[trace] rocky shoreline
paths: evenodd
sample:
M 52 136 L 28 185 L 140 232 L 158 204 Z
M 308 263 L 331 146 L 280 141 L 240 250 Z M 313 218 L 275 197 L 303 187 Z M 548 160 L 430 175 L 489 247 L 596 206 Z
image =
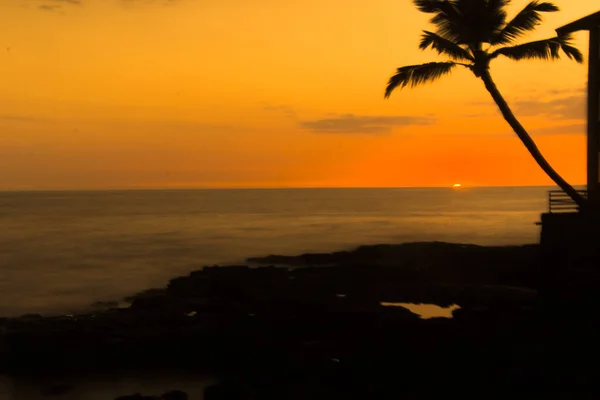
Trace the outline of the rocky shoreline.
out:
M 0 319 L 0 373 L 19 374 L 48 371 L 64 375 L 115 368 L 167 370 L 184 369 L 219 375 L 225 382 L 208 390 L 205 398 L 392 398 L 401 393 L 427 392 L 441 387 L 447 390 L 557 390 L 572 389 L 593 391 L 599 376 L 597 367 L 586 367 L 584 359 L 595 365 L 597 326 L 592 304 L 551 302 L 539 297 L 539 249 L 537 245 L 492 247 L 438 243 L 415 243 L 398 245 L 363 246 L 351 252 L 267 257 L 247 260 L 250 266 L 208 267 L 171 280 L 165 288 L 149 290 L 132 297 L 131 307 L 71 316 L 45 317 L 33 315 Z M 429 303 L 443 306 L 458 305 L 451 319 L 438 318 L 423 320 L 405 308 L 385 306 L 381 303 Z

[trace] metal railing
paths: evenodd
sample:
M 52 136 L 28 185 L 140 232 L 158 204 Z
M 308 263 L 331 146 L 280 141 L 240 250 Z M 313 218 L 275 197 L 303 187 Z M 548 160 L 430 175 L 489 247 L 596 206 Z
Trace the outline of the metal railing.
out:
M 560 190 L 553 190 L 549 192 L 548 203 L 549 209 L 549 213 L 571 212 L 575 212 L 579 211 L 579 207 L 564 191 Z M 588 193 L 586 190 L 579 190 L 578 193 L 585 199 L 587 199 Z

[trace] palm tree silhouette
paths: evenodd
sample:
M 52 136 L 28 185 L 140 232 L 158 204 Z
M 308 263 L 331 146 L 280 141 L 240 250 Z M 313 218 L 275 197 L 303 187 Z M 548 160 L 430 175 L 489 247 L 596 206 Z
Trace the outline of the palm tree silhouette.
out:
M 560 59 L 561 50 L 568 58 L 581 63 L 583 59 L 582 53 L 572 45 L 572 35 L 561 35 L 548 39 L 520 44 L 516 43 L 519 38 L 536 28 L 542 21 L 542 13 L 559 11 L 558 7 L 550 2 L 532 1 L 508 23 L 506 9 L 511 0 L 412 0 L 419 11 L 433 15 L 430 21 L 437 28 L 436 32 L 424 31 L 419 47 L 423 50 L 430 48 L 450 58 L 451 61 L 429 63 L 398 68 L 396 74 L 390 78 L 385 91 L 385 99 L 397 88 L 414 87 L 421 84 L 432 82 L 449 73 L 456 67 L 465 67 L 472 71 L 476 77 L 481 79 L 497 105 L 503 116 L 541 168 L 581 209 L 586 207 L 587 201 L 551 167 L 525 129 L 517 119 L 491 77 L 490 70 L 491 61 L 501 56 L 514 60 L 536 59 L 547 60 Z

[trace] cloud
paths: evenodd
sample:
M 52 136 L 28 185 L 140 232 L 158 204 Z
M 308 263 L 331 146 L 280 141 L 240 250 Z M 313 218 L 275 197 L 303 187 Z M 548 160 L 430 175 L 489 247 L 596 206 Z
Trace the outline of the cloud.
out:
M 549 135 L 572 134 L 586 134 L 587 130 L 587 123 L 574 123 L 576 124 L 560 125 L 536 129 L 532 130 L 532 134 L 537 135 Z
M 39 6 L 40 9 L 57 9 L 62 7 L 63 6 L 78 6 L 82 5 L 82 1 L 80 0 L 35 0 L 39 3 L 45 3 Z
M 267 111 L 270 111 L 279 112 L 291 119 L 295 120 L 297 119 L 297 115 L 293 107 L 288 105 L 275 105 L 277 106 L 267 104 L 265 103 L 260 103 L 263 105 L 263 109 Z
M 486 117 L 492 115 L 491 113 L 486 113 L 482 112 L 480 113 L 475 113 L 465 114 L 461 114 L 460 117 L 465 118 L 479 118 Z
M 123 4 L 131 5 L 142 4 L 152 4 L 167 5 L 171 5 L 179 2 L 182 0 L 118 0 Z
M 356 133 L 377 134 L 390 133 L 394 127 L 399 127 L 421 125 L 432 125 L 436 120 L 430 116 L 356 116 L 352 114 L 346 114 L 334 117 L 312 121 L 306 121 L 300 122 L 300 126 L 313 132 L 318 133 L 347 133 L 352 134 Z
M 62 7 L 59 5 L 40 5 L 38 8 L 43 11 L 53 12 L 55 11 L 59 11 Z
M 582 120 L 586 118 L 586 111 L 587 103 L 586 96 L 582 95 L 576 95 L 572 96 L 564 97 L 548 101 L 521 100 L 514 103 L 515 113 L 519 116 L 547 116 L 552 119 L 558 120 L 562 119 L 567 120 Z
M 546 116 L 552 119 L 579 120 L 586 118 L 587 99 L 587 86 L 530 90 L 518 96 L 509 96 L 509 103 L 518 118 L 524 116 Z M 467 108 L 476 107 L 483 107 L 497 109 L 492 99 L 488 97 L 464 103 Z M 486 111 L 484 112 L 473 112 L 462 114 L 461 117 L 468 118 L 473 118 L 492 115 Z
M 87 1 L 93 1 L 91 0 L 21 0 L 27 4 L 32 4 L 42 11 L 49 12 L 60 12 L 66 10 L 67 7 L 76 6 L 82 6 Z M 111 0 L 115 3 L 121 4 L 127 7 L 131 6 L 132 7 L 140 5 L 154 5 L 165 6 L 178 4 L 184 0 Z
M 554 89 L 550 89 L 545 92 L 552 95 L 578 94 L 587 94 L 587 82 L 586 80 L 586 85 L 578 88 L 572 88 Z
M 2 120 L 13 121 L 28 122 L 32 122 L 43 121 L 44 119 L 32 116 L 25 115 L 11 114 L 7 114 L 3 115 L 0 115 L 0 119 Z
M 41 0 L 45 3 L 57 3 L 71 5 L 81 5 L 83 1 L 79 0 Z
M 38 4 L 37 8 L 42 11 L 49 12 L 57 12 L 61 11 L 66 7 L 74 6 L 78 6 L 82 5 L 82 0 L 27 0 L 30 2 L 34 2 Z

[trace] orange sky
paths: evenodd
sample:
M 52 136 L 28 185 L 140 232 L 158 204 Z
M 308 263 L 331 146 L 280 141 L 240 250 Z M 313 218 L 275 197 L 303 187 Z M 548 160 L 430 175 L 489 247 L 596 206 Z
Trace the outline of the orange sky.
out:
M 540 185 L 551 184 L 504 122 L 481 83 L 468 72 L 459 70 L 435 85 L 394 93 L 389 101 L 383 99 L 384 86 L 396 67 L 439 59 L 434 52 L 420 52 L 417 47 L 421 29 L 428 29 L 427 16 L 419 13 L 409 0 L 288 0 L 13 0 L 0 2 L 0 77 L 0 189 L 175 187 L 415 186 L 486 185 Z M 500 60 L 491 67 L 499 87 L 556 169 L 574 184 L 585 182 L 585 97 L 586 67 L 569 61 L 516 63 Z M 557 0 L 563 12 L 548 16 L 545 25 L 531 39 L 552 36 L 554 28 L 598 10 L 596 0 Z M 586 34 L 577 35 L 577 44 L 587 53 Z M 513 0 L 512 12 L 522 8 L 528 1 Z

